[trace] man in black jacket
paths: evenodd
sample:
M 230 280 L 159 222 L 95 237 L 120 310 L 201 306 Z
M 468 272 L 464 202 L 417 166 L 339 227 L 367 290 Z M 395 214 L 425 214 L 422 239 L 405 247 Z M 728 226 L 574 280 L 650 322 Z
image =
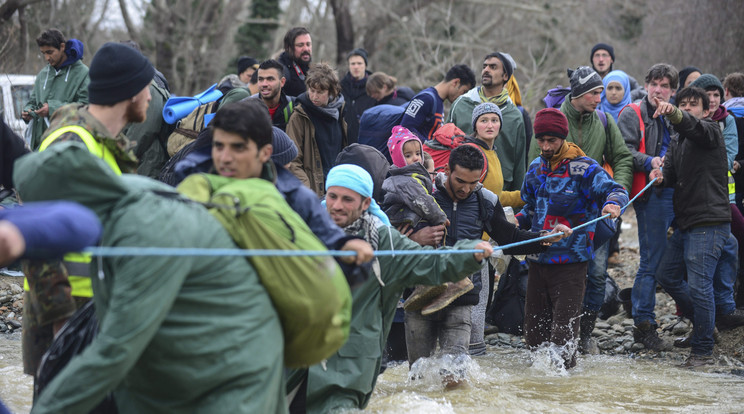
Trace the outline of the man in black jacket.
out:
M 678 107 L 654 97 L 656 110 L 652 117 L 665 116 L 680 136 L 672 140 L 664 162 L 663 172 L 657 168 L 652 170 L 649 177 L 674 188 L 673 203 L 677 228 L 670 239 L 656 275 L 658 282 L 676 301 L 684 315 L 693 321 L 694 327 L 690 342 L 691 351 L 685 366 L 698 366 L 712 363 L 715 322 L 722 329 L 744 325 L 744 311 L 736 309 L 733 297 L 733 285 L 736 275 L 737 243 L 730 230 L 731 215 L 728 197 L 726 148 L 720 128 L 710 118 L 709 101 L 705 90 L 689 86 L 677 94 Z M 683 278 L 683 265 L 687 270 L 687 282 Z
M 367 109 L 376 105 L 377 101 L 368 95 L 366 89 L 366 83 L 371 72 L 367 70 L 367 53 L 365 49 L 361 48 L 357 48 L 348 54 L 347 60 L 349 71 L 341 81 L 342 93 L 346 102 L 344 117 L 347 124 L 347 136 L 350 143 L 358 142 L 359 128 L 359 120 L 363 112 Z
M 506 219 L 503 209 L 496 195 L 483 187 L 479 181 L 484 165 L 484 159 L 479 149 L 469 145 L 463 145 L 452 150 L 445 172 L 437 176 L 434 197 L 448 217 L 450 225 L 445 238 L 445 245 L 454 245 L 458 240 L 479 239 L 485 231 L 500 245 L 536 238 L 539 234 L 518 229 Z M 472 275 L 474 288 L 453 301 L 433 304 L 420 310 L 406 310 L 405 317 L 408 358 L 411 365 L 419 358 L 432 356 L 438 340 L 442 353 L 454 356 L 455 362 L 464 362 L 469 351 L 471 335 L 471 317 L 472 307 L 478 304 L 482 281 L 481 271 Z M 544 244 L 534 243 L 506 250 L 506 254 L 529 254 L 545 250 Z M 444 374 L 445 386 L 455 386 L 464 380 L 465 370 Z M 551 233 L 565 232 L 562 237 L 567 237 L 571 231 L 566 226 L 558 224 Z M 558 236 L 549 241 L 558 241 L 562 236 Z M 481 346 L 485 353 L 485 344 L 472 344 Z M 445 295 L 451 299 L 455 296 Z
M 289 75 L 284 86 L 284 91 L 287 95 L 296 97 L 306 91 L 305 78 L 309 70 L 309 66 L 312 60 L 312 44 L 311 37 L 308 30 L 303 27 L 294 27 L 285 34 L 284 41 L 284 51 L 279 57 L 279 62 L 286 67 Z

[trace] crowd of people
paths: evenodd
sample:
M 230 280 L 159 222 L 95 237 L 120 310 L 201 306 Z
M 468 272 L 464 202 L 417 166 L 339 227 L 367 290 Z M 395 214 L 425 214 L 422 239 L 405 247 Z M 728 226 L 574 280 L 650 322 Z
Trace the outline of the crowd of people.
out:
M 361 47 L 347 54 L 348 73 L 342 78 L 328 63 L 313 63 L 313 43 L 310 31 L 296 26 L 285 33 L 283 51 L 274 59 L 239 58 L 236 72 L 218 82 L 224 96 L 208 107 L 216 112 L 207 124 L 199 115 L 191 131 L 179 124 L 178 144 L 169 141 L 173 128 L 163 121 L 163 108 L 170 95 L 168 83 L 132 41 L 104 44 L 85 67 L 82 43 L 50 28 L 36 40 L 47 61 L 22 116 L 31 129 L 30 152 L 8 128 L 3 128 L 3 186 L 17 206 L 0 215 L 0 258 L 5 265 L 20 258 L 26 275 L 23 323 L 24 371 L 40 382 L 45 353 L 67 328 L 64 323 L 89 301 L 94 304 L 98 333 L 35 393 L 32 413 L 107 411 L 113 403 L 120 412 L 168 412 L 323 413 L 367 406 L 378 376 L 389 361 L 416 361 L 444 355 L 457 362 L 483 353 L 496 269 L 490 257 L 495 247 L 521 242 L 503 253 L 526 256 L 529 271 L 524 308 L 524 338 L 528 348 L 557 347 L 563 369 L 575 367 L 578 353 L 599 353 L 592 334 L 605 294 L 608 263 L 617 258 L 618 219 L 634 195 L 641 260 L 632 289 L 633 337 L 652 352 L 673 346 L 660 338 L 654 312 L 657 284 L 670 294 L 694 327 L 689 337 L 673 345 L 691 348 L 685 366 L 712 364 L 716 331 L 744 326 L 742 269 L 744 228 L 740 139 L 744 137 L 744 73 L 730 73 L 724 80 L 691 66 L 680 71 L 665 62 L 652 65 L 641 83 L 615 66 L 614 47 L 601 42 L 591 49 L 589 64 L 567 70 L 571 87 L 546 91 L 546 107 L 532 116 L 522 105 L 514 58 L 498 50 L 483 57 L 479 84 L 473 69 L 461 63 L 450 68 L 442 81 L 419 92 L 398 85 L 395 76 L 369 70 L 370 56 Z M 329 280 L 340 268 L 346 279 L 331 295 L 337 311 L 315 328 L 315 337 L 344 336 L 323 358 L 298 365 L 282 346 L 293 341 L 285 317 L 257 262 L 234 256 L 94 257 L 76 252 L 82 247 L 237 248 L 236 231 L 220 219 L 211 200 L 222 184 L 235 181 L 276 194 L 270 201 L 233 199 L 239 216 L 264 201 L 277 211 L 292 243 L 304 230 L 327 249 L 352 252 L 315 269 L 313 276 Z M 377 132 L 381 142 L 358 142 L 369 126 L 360 121 L 367 110 L 384 104 L 393 126 Z M 454 388 L 467 381 L 467 369 L 453 368 L 440 371 L 443 387 Z M 210 188 L 195 189 L 189 183 L 197 173 Z M 350 316 L 344 316 L 343 303 L 351 296 Z M 419 254 L 395 256 L 395 251 L 413 251 Z

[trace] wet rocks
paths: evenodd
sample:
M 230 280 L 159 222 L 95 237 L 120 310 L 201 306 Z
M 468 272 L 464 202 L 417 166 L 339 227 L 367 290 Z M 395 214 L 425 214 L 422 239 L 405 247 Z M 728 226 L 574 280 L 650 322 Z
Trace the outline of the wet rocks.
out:
M 0 281 L 0 333 L 10 333 L 21 329 L 22 323 L 23 297 L 22 279 L 18 278 L 5 278 Z

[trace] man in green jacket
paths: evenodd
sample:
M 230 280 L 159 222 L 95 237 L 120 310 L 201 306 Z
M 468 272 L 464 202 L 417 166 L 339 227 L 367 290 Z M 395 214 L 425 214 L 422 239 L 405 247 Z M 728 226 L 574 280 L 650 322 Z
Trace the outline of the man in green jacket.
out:
M 486 242 L 474 240 L 457 242 L 454 249 L 483 249 L 483 253 L 470 254 L 385 256 L 374 259 L 372 263 L 372 275 L 360 286 L 352 291 L 353 304 L 350 336 L 346 344 L 329 359 L 325 367 L 318 365 L 309 368 L 307 390 L 307 413 L 327 413 L 339 409 L 362 409 L 367 406 L 378 376 L 382 354 L 393 319 L 395 309 L 404 289 L 419 284 L 439 284 L 449 281 L 457 281 L 480 269 L 482 259 L 491 255 L 492 247 Z M 423 247 L 407 238 L 390 226 L 386 216 L 372 198 L 373 184 L 370 174 L 360 167 L 343 163 L 331 169 L 326 180 L 326 207 L 335 223 L 344 229 L 347 234 L 364 237 L 377 250 L 410 250 L 431 251 L 431 247 Z
M 501 165 L 504 182 L 503 191 L 519 191 L 522 186 L 527 167 L 525 156 L 528 148 L 524 118 L 522 114 L 509 97 L 506 85 L 513 73 L 513 67 L 511 61 L 505 53 L 495 52 L 485 56 L 482 72 L 482 86 L 474 88 L 458 98 L 452 105 L 447 122 L 453 123 L 467 134 L 472 135 L 474 131 L 472 117 L 473 110 L 478 105 L 485 102 L 492 102 L 499 106 L 502 116 L 501 128 L 495 150 Z
M 21 116 L 27 123 L 34 119 L 30 146 L 32 150 L 37 150 L 41 142 L 42 135 L 49 125 L 49 121 L 56 110 L 62 106 L 71 103 L 88 104 L 88 67 L 82 63 L 83 53 L 83 44 L 77 39 L 66 40 L 63 34 L 58 29 L 47 29 L 36 40 L 42 54 L 48 63 L 38 74 L 29 100 L 24 107 Z
M 252 266 L 241 257 L 148 256 L 144 257 L 121 256 L 93 259 L 91 268 L 94 299 L 99 325 L 98 335 L 83 352 L 72 359 L 41 393 L 32 409 L 34 413 L 88 412 L 112 391 L 120 413 L 168 412 L 173 413 L 283 413 L 287 412 L 283 388 L 283 337 L 278 317 Z M 235 248 L 234 244 L 225 230 L 204 208 L 181 197 L 171 187 L 137 175 L 118 175 L 79 142 L 64 142 L 25 157 L 17 164 L 14 178 L 22 198 L 29 201 L 66 199 L 76 201 L 92 209 L 103 223 L 102 247 Z
M 570 78 L 571 92 L 562 104 L 560 110 L 566 115 L 569 125 L 569 133 L 565 141 L 577 144 L 587 157 L 591 158 L 601 165 L 609 164 L 613 172 L 613 179 L 627 190 L 632 186 L 632 156 L 612 116 L 601 114 L 596 110 L 601 100 L 601 93 L 604 87 L 601 77 L 591 68 L 586 65 L 567 72 Z M 598 353 L 598 349 L 591 337 L 599 310 L 604 301 L 605 283 L 607 275 L 607 259 L 609 255 L 609 243 L 595 250 L 593 260 L 589 262 L 588 275 L 584 300 L 584 306 L 580 329 L 580 351 L 592 354 Z M 536 158 L 541 150 L 535 142 L 530 149 L 530 159 Z

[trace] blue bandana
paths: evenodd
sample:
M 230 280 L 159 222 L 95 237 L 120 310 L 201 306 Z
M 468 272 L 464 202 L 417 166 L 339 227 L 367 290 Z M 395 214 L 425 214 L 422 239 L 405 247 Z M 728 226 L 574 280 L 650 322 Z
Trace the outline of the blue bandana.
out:
M 372 197 L 374 184 L 372 179 L 368 172 L 359 166 L 351 164 L 343 164 L 333 167 L 328 174 L 325 183 L 326 192 L 331 186 L 337 186 L 347 188 L 358 193 L 363 197 L 372 199 L 367 211 L 371 214 L 377 217 L 386 225 L 390 225 L 389 219 Z M 326 205 L 324 200 L 323 205 Z

